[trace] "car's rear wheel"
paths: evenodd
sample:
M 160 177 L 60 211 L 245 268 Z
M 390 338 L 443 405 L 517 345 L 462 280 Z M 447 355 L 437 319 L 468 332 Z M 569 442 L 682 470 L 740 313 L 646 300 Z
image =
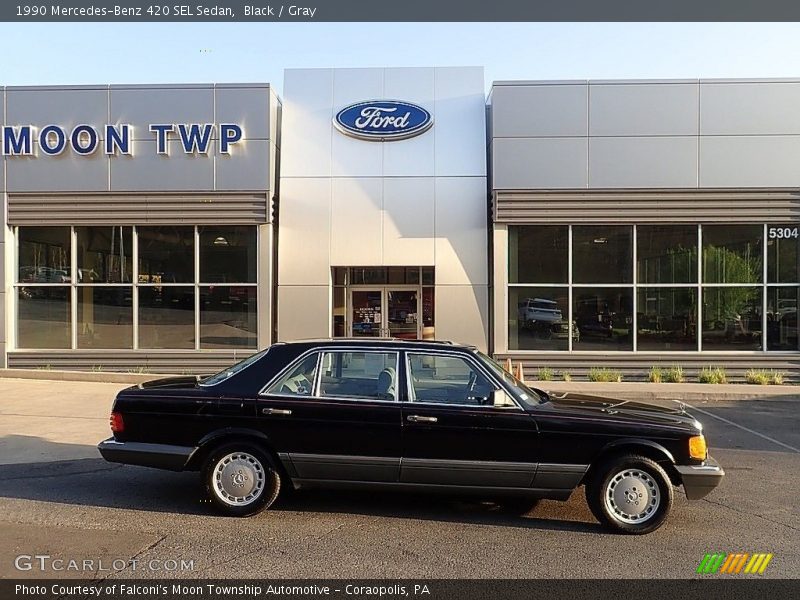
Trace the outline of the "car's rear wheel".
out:
M 255 514 L 267 508 L 275 502 L 281 490 L 281 477 L 270 456 L 256 445 L 233 444 L 223 446 L 211 452 L 205 462 L 202 472 L 207 494 L 215 508 L 224 515 L 241 517 Z
M 593 472 L 586 486 L 586 494 L 587 502 L 594 516 L 604 525 L 616 531 L 631 534 L 645 534 L 656 530 L 664 523 L 672 506 L 673 498 L 673 489 L 667 474 L 657 463 L 646 457 L 635 455 L 622 455 L 606 461 Z

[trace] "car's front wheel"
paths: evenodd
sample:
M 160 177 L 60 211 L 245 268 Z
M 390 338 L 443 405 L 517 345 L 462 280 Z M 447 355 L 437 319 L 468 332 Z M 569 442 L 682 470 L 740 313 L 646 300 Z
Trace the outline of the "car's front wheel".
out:
M 210 453 L 204 464 L 202 472 L 207 494 L 215 508 L 220 512 L 229 516 L 249 516 L 257 513 L 273 504 L 279 495 L 281 486 L 281 478 L 271 458 L 257 446 L 235 444 L 221 447 Z
M 631 534 L 645 534 L 656 530 L 664 523 L 670 511 L 673 500 L 673 489 L 667 473 L 657 463 L 646 457 L 635 455 L 622 455 L 607 461 L 594 470 L 586 486 L 587 503 L 595 517 L 603 524 L 619 532 Z

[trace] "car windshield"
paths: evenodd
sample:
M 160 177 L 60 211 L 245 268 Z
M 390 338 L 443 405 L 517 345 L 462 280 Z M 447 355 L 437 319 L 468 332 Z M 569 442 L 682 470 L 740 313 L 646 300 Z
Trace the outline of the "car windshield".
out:
M 269 347 L 215 374 L 205 378 L 200 381 L 200 385 L 206 386 L 215 385 L 229 378 L 257 361 L 269 351 Z
M 512 389 L 516 398 L 525 405 L 532 406 L 549 401 L 549 397 L 546 392 L 535 388 L 531 388 L 509 373 L 498 363 L 491 357 L 479 351 L 475 352 L 488 367 Z

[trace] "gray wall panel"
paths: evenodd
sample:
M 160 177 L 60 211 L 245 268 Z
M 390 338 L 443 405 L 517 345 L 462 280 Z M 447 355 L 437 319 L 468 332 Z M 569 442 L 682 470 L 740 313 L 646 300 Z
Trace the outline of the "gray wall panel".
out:
M 238 144 L 229 155 L 217 155 L 214 160 L 215 176 L 215 187 L 217 191 L 240 190 L 267 190 L 271 188 L 270 181 L 271 167 L 270 163 L 271 141 L 264 139 L 249 139 Z
M 700 140 L 700 187 L 795 187 L 800 185 L 800 136 L 703 136 Z
M 789 190 L 782 191 L 770 190 L 670 190 L 598 191 L 581 191 L 550 192 L 544 191 L 494 192 L 494 218 L 497 222 L 513 224 L 536 223 L 607 223 L 611 221 L 621 223 L 730 222 L 768 222 L 777 223 L 800 220 L 800 192 Z
M 42 156 L 37 147 L 38 157 L 12 156 L 6 157 L 7 175 L 7 191 L 12 192 L 76 191 L 82 190 L 91 191 L 107 191 L 109 180 L 109 161 L 100 151 L 88 156 L 79 156 L 69 151 L 56 156 Z
M 138 141 L 137 146 L 137 153 L 135 157 L 125 156 L 116 157 L 111 166 L 111 191 L 159 191 L 214 190 L 214 154 L 216 150 L 216 141 L 210 142 L 209 155 L 193 155 L 185 154 L 179 141 L 174 139 L 169 141 L 169 156 L 157 155 L 155 141 Z
M 492 170 L 494 179 L 493 188 L 498 189 L 555 188 L 581 188 L 587 186 L 587 138 L 495 138 L 492 149 Z
M 28 194 L 10 195 L 8 220 L 11 225 L 136 224 L 167 224 L 178 223 L 201 224 L 261 224 L 269 221 L 268 202 L 265 192 L 219 194 L 205 192 L 193 194 L 63 194 L 42 195 Z
M 698 170 L 698 137 L 597 137 L 589 138 L 589 188 L 691 188 L 697 186 Z
M 588 94 L 588 85 L 578 85 L 508 86 L 496 86 L 493 90 L 493 103 L 498 109 L 493 112 L 492 129 L 493 137 L 542 137 L 565 136 L 585 136 L 588 132 L 587 110 Z
M 585 378 L 591 368 L 609 368 L 621 371 L 626 379 L 644 381 L 651 366 L 658 365 L 665 367 L 681 365 L 688 382 L 696 381 L 697 375 L 702 368 L 710 366 L 720 366 L 724 368 L 729 379 L 741 382 L 749 368 L 772 369 L 784 373 L 787 381 L 796 382 L 800 381 L 800 353 L 756 353 L 740 354 L 704 352 L 700 354 L 671 352 L 658 353 L 588 353 L 574 354 L 566 352 L 523 353 L 512 351 L 495 355 L 501 362 L 510 357 L 514 364 L 521 362 L 529 384 L 533 381 L 537 372 L 540 367 L 548 367 L 559 372 L 567 371 L 575 378 Z M 547 390 L 547 382 L 533 383 Z M 640 398 L 642 392 L 637 392 Z
M 227 87 L 223 85 L 218 85 L 215 90 L 215 97 L 216 123 L 237 123 L 242 124 L 244 139 L 270 139 L 270 90 L 269 86 L 257 87 Z
M 190 123 L 214 123 L 214 89 L 212 85 L 182 88 L 157 86 L 145 87 L 110 86 L 110 123 L 129 123 L 134 127 L 133 135 L 136 140 L 153 140 L 153 135 L 149 130 L 149 125 L 156 123 L 167 124 Z
M 78 124 L 88 124 L 98 127 L 98 133 L 103 137 L 103 127 L 108 118 L 108 91 L 106 87 L 99 87 L 90 89 L 43 88 L 37 89 L 8 87 L 6 90 L 8 123 L 16 125 L 33 125 L 38 128 L 51 124 L 59 125 L 69 131 Z
M 590 85 L 589 102 L 589 136 L 648 136 L 663 135 L 678 136 L 698 134 L 698 84 L 648 84 L 635 83 L 631 84 Z
M 700 134 L 707 135 L 778 134 L 800 134 L 800 83 L 794 82 L 728 83 L 700 83 Z
M 159 352 L 107 350 L 100 351 L 78 350 L 69 352 L 61 351 L 9 351 L 8 356 L 8 367 L 33 369 L 38 368 L 47 368 L 55 370 L 79 370 L 86 371 L 95 370 L 122 371 L 173 374 L 213 374 L 253 354 L 253 350 L 231 351 L 216 351 L 206 350 L 202 352 L 180 351 L 163 351 Z

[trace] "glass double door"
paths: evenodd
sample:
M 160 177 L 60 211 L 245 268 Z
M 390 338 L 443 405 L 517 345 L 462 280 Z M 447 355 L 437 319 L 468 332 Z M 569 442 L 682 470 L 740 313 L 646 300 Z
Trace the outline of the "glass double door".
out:
M 349 336 L 354 337 L 393 337 L 407 339 L 420 339 L 419 323 L 421 288 L 414 286 L 383 286 L 365 288 L 351 288 L 349 292 Z

